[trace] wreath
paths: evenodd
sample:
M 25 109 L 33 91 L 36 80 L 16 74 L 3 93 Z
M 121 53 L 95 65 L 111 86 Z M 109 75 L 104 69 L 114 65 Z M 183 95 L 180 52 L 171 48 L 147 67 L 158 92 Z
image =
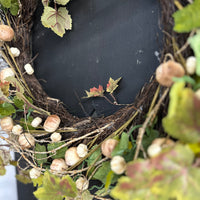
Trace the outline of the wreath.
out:
M 37 188 L 33 195 L 40 200 L 55 199 L 59 200 L 68 199 L 121 199 L 125 200 L 144 199 L 199 199 L 200 192 L 199 188 L 200 166 L 199 154 L 200 150 L 200 34 L 200 0 L 159 0 L 162 12 L 163 48 L 161 62 L 155 73 L 149 82 L 145 84 L 133 103 L 122 108 L 114 114 L 108 117 L 95 119 L 90 118 L 79 118 L 71 115 L 62 103 L 51 98 L 47 95 L 34 75 L 32 66 L 31 37 L 32 20 L 38 1 L 34 0 L 1 0 L 1 23 L 0 27 L 1 55 L 3 69 L 0 74 L 0 123 L 2 130 L 0 138 L 7 142 L 0 145 L 0 175 L 4 175 L 6 171 L 5 166 L 10 164 L 16 166 L 18 170 L 17 179 L 24 183 L 31 183 Z M 43 25 L 51 29 L 57 34 L 61 36 L 65 33 L 65 29 L 71 29 L 71 17 L 64 6 L 70 0 L 54 0 L 55 8 L 49 7 L 49 1 L 42 0 L 44 11 L 42 18 Z M 102 86 L 98 88 L 93 88 L 87 93 L 87 97 L 102 97 L 104 92 Z M 119 80 L 110 79 L 106 90 L 112 95 L 118 84 Z M 56 25 L 47 23 L 47 18 L 54 16 L 61 17 Z M 18 159 L 14 162 L 10 156 L 10 150 L 18 153 Z M 91 184 L 92 179 L 99 181 Z

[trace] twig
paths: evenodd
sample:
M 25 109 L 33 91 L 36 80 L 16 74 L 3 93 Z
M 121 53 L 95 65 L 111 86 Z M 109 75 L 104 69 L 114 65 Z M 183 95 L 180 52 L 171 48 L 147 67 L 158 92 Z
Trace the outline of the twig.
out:
M 115 97 L 112 93 L 109 93 L 112 98 L 113 98 L 115 106 L 116 105 L 118 105 L 118 103 Z
M 177 55 L 181 53 L 186 49 L 187 49 L 187 48 L 189 45 L 188 39 L 185 44 L 174 54 Z M 194 30 L 190 33 L 189 38 L 193 36 L 195 34 L 196 30 Z
M 105 198 L 97 196 L 94 195 L 94 198 L 101 200 L 112 200 L 109 198 Z
M 193 2 L 193 0 L 187 0 L 191 5 Z
M 169 88 L 167 88 L 164 92 L 162 96 L 154 108 L 150 113 L 149 116 L 148 116 L 143 124 L 144 125 L 140 128 L 139 129 L 137 139 L 136 145 L 137 143 L 136 151 L 134 156 L 134 160 L 136 160 L 139 154 L 140 149 L 141 147 L 142 141 L 146 128 L 148 125 L 148 124 L 152 117 L 153 116 L 157 113 L 160 107 L 160 106 L 167 95 L 169 90 Z
M 113 122 L 110 123 L 101 128 L 95 130 L 89 133 L 78 138 L 75 138 L 64 144 L 54 149 L 53 151 L 56 151 L 65 147 L 77 141 L 84 139 L 89 136 L 94 134 L 95 133 L 99 132 L 100 131 L 102 132 L 107 128 L 113 125 Z M 31 150 L 27 150 L 27 152 L 41 154 L 45 154 L 52 153 L 52 151 L 42 152 L 35 152 Z
M 174 3 L 179 10 L 183 9 L 183 7 L 181 3 L 177 0 L 174 0 Z

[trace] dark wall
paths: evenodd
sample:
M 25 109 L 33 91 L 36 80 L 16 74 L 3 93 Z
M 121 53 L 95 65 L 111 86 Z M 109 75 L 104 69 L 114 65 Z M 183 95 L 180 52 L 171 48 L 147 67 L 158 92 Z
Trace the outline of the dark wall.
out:
M 159 12 L 159 6 L 157 1 L 153 0 L 140 0 L 142 1 L 130 0 L 73 0 L 68 5 L 69 12 L 72 16 L 73 22 L 73 30 L 68 32 L 61 38 L 53 33 L 50 29 L 46 29 L 41 25 L 40 18 L 42 11 L 42 4 L 38 10 L 35 19 L 35 25 L 33 31 L 33 50 L 34 54 L 39 53 L 39 55 L 35 62 L 36 75 L 41 82 L 46 92 L 52 97 L 57 98 L 64 102 L 69 111 L 75 115 L 84 116 L 78 100 L 75 94 L 81 97 L 85 96 L 85 91 L 92 87 L 98 87 L 99 83 L 105 87 L 109 77 L 115 78 L 124 77 L 117 92 L 117 98 L 120 104 L 132 103 L 136 95 L 145 82 L 148 81 L 158 64 L 158 58 L 154 55 L 155 51 L 159 51 L 160 46 L 158 37 L 160 33 L 158 26 Z M 106 115 L 110 114 L 118 108 L 117 106 L 112 106 L 103 99 L 81 99 L 82 104 L 86 111 L 90 116 L 95 110 L 98 115 L 104 114 Z

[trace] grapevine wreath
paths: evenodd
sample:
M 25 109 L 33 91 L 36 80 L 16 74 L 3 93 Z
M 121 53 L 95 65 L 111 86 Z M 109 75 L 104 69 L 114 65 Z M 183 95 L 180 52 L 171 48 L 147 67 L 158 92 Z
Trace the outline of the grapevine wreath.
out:
M 31 30 L 33 23 L 32 18 L 38 2 L 37 0 L 1 0 L 1 18 L 0 33 L 2 62 L 9 66 L 2 70 L 0 76 L 0 113 L 2 130 L 0 137 L 8 143 L 0 145 L 0 176 L 6 173 L 5 166 L 11 164 L 17 167 L 18 171 L 16 178 L 24 183 L 32 183 L 36 187 L 35 197 L 40 200 L 54 199 L 58 200 L 67 199 L 121 199 L 125 200 L 144 199 L 199 199 L 200 189 L 200 161 L 199 157 L 200 149 L 200 33 L 200 0 L 159 0 L 162 12 L 161 25 L 164 36 L 161 63 L 149 83 L 145 84 L 133 103 L 122 108 L 111 116 L 96 119 L 90 118 L 79 118 L 71 115 L 66 109 L 61 102 L 53 100 L 47 95 L 34 75 L 34 71 L 31 64 L 33 60 L 31 48 Z M 54 0 L 55 8 L 49 6 L 49 1 L 43 1 L 44 11 L 42 18 L 44 26 L 51 28 L 55 33 L 61 36 L 65 33 L 65 29 L 70 29 L 71 19 L 65 7 L 69 0 Z M 52 15 L 61 16 L 64 12 L 64 17 L 61 26 L 54 26 L 44 21 Z M 103 97 L 105 92 L 101 87 L 91 89 L 87 94 L 88 98 Z M 118 85 L 119 80 L 110 79 L 106 91 L 112 96 Z M 15 151 L 20 159 L 13 161 L 10 157 L 10 151 Z M 92 180 L 99 180 L 98 184 L 90 184 Z M 53 13 L 49 17 L 49 12 Z

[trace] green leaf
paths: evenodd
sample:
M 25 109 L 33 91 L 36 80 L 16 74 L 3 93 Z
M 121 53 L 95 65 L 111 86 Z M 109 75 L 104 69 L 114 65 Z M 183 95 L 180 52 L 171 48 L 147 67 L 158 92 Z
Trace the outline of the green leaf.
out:
M 200 0 L 194 0 L 194 3 L 188 5 L 184 8 L 180 10 L 179 10 L 173 14 L 174 19 L 175 23 L 174 30 L 179 33 L 188 32 L 192 31 L 192 30 L 200 27 L 200 11 L 199 13 L 200 7 Z
M 35 150 L 36 154 L 35 152 L 35 159 L 39 166 L 40 165 L 41 165 L 47 162 L 47 154 L 39 154 L 36 152 L 46 152 L 46 148 L 45 145 L 41 145 L 37 143 L 36 142 Z
M 66 5 L 70 0 L 55 0 L 55 3 L 62 5 Z
M 124 153 L 124 152 L 128 150 L 129 142 L 129 135 L 127 133 L 123 132 L 122 134 L 119 142 L 113 151 L 112 150 L 111 156 L 113 157 L 118 155 L 122 156 Z
M 4 163 L 2 158 L 0 156 L 0 176 L 2 176 L 6 174 L 6 171 Z
M 200 175 L 200 169 L 192 166 L 194 155 L 192 151 L 186 146 L 181 145 L 177 145 L 174 147 L 166 148 L 157 156 L 148 160 L 140 159 L 129 163 L 127 167 L 126 176 L 120 178 L 115 188 L 111 192 L 111 196 L 117 199 L 122 200 L 142 200 L 146 199 L 155 200 L 159 199 L 166 200 L 172 199 L 183 200 L 192 200 L 190 199 L 198 200 L 200 193 L 200 185 L 199 181 Z
M 166 132 L 171 136 L 178 139 L 183 142 L 190 143 L 195 143 L 200 141 L 200 134 L 199 130 L 200 124 L 200 100 L 196 97 L 194 92 L 189 88 L 184 88 L 184 83 L 175 83 L 172 87 L 170 93 L 170 101 L 168 109 L 168 114 L 162 121 L 163 126 Z
M 13 105 L 9 103 L 5 102 L 6 103 L 0 104 L 0 116 L 3 117 L 11 115 L 16 112 L 16 111 Z
M 101 160 L 102 158 L 102 154 L 100 148 L 97 149 L 97 150 L 90 155 L 86 161 L 88 166 L 89 166 L 93 165 L 95 161 L 97 162 Z M 93 146 L 93 148 L 91 150 L 95 148 L 96 148 L 97 145 Z M 97 161 L 98 156 L 99 158 Z
M 25 122 L 25 119 L 23 118 L 20 119 L 20 125 L 24 128 L 22 129 L 27 130 L 27 126 L 28 128 L 28 130 L 35 130 L 35 128 L 31 126 L 31 122 L 33 121 L 33 117 L 29 117 Z
M 11 6 L 11 0 L 0 0 L 0 4 L 4 7 L 6 8 L 10 8 Z
M 67 197 L 75 198 L 77 195 L 77 191 L 75 182 L 72 179 L 69 175 L 60 178 L 52 174 L 50 174 L 47 170 L 44 174 L 43 183 L 42 187 L 39 187 L 34 193 L 34 194 L 38 200 L 45 200 L 49 199 L 56 200 L 62 200 L 65 198 L 66 200 L 70 198 Z
M 53 159 L 61 158 L 65 158 L 65 153 L 68 147 L 66 147 L 68 146 L 64 147 L 58 150 L 54 153 L 50 153 L 50 156 L 51 154 Z M 63 145 L 64 144 L 66 143 L 64 142 L 60 142 L 58 143 L 51 143 L 47 145 L 47 147 L 48 151 L 52 151 L 57 148 Z
M 153 140 L 157 138 L 158 138 L 159 134 L 159 132 L 157 130 L 153 129 L 150 127 L 151 128 L 147 128 L 146 131 L 147 132 L 149 133 L 147 134 L 146 134 L 143 136 L 142 145 L 144 149 L 144 150 L 148 150 L 146 149 L 151 145 Z
M 17 108 L 22 109 L 23 109 L 24 103 L 23 101 L 16 96 L 14 96 L 13 101 L 14 104 Z
M 98 180 L 105 184 L 106 182 L 106 178 L 108 174 L 111 170 L 110 165 L 110 161 L 107 161 L 102 164 L 102 165 L 97 171 L 94 175 L 93 178 Z
M 19 9 L 19 5 L 18 0 L 11 0 L 11 2 L 10 11 L 13 16 L 16 16 L 18 13 Z
M 110 165 L 110 161 L 107 161 L 103 163 L 101 167 L 97 170 L 93 177 L 93 178 L 98 180 L 102 182 L 105 185 L 107 181 L 109 181 L 111 180 L 109 180 L 109 174 L 111 170 Z M 111 181 L 111 184 L 114 184 L 120 176 L 115 174 L 112 175 L 114 176 L 110 177 L 111 179 L 112 177 Z
M 110 77 L 109 81 L 107 85 L 106 91 L 110 93 L 113 93 L 119 85 L 118 84 L 118 83 L 121 79 L 121 77 L 116 80 L 115 80 Z
M 188 42 L 189 40 L 190 45 L 192 48 L 194 52 L 196 59 L 197 64 L 196 65 L 196 73 L 199 77 L 200 75 L 200 33 L 198 32 L 199 33 L 194 36 L 190 38 L 189 38 Z
M 185 76 L 181 77 L 173 77 L 173 82 L 181 82 L 188 83 L 194 86 L 196 83 L 196 82 L 192 77 L 188 76 Z
M 24 101 L 19 98 L 18 96 L 14 96 L 13 101 L 14 105 L 18 108 L 20 109 L 24 109 Z M 32 105 L 33 102 L 31 98 L 25 95 L 24 96 Z
M 41 19 L 42 23 L 45 27 L 50 28 L 58 35 L 62 38 L 65 33 L 65 30 L 71 30 L 72 26 L 72 21 L 71 17 L 68 13 L 67 9 L 63 7 L 61 7 L 57 10 L 54 9 L 48 6 L 46 6 L 45 8 L 44 6 L 44 11 L 42 16 Z

